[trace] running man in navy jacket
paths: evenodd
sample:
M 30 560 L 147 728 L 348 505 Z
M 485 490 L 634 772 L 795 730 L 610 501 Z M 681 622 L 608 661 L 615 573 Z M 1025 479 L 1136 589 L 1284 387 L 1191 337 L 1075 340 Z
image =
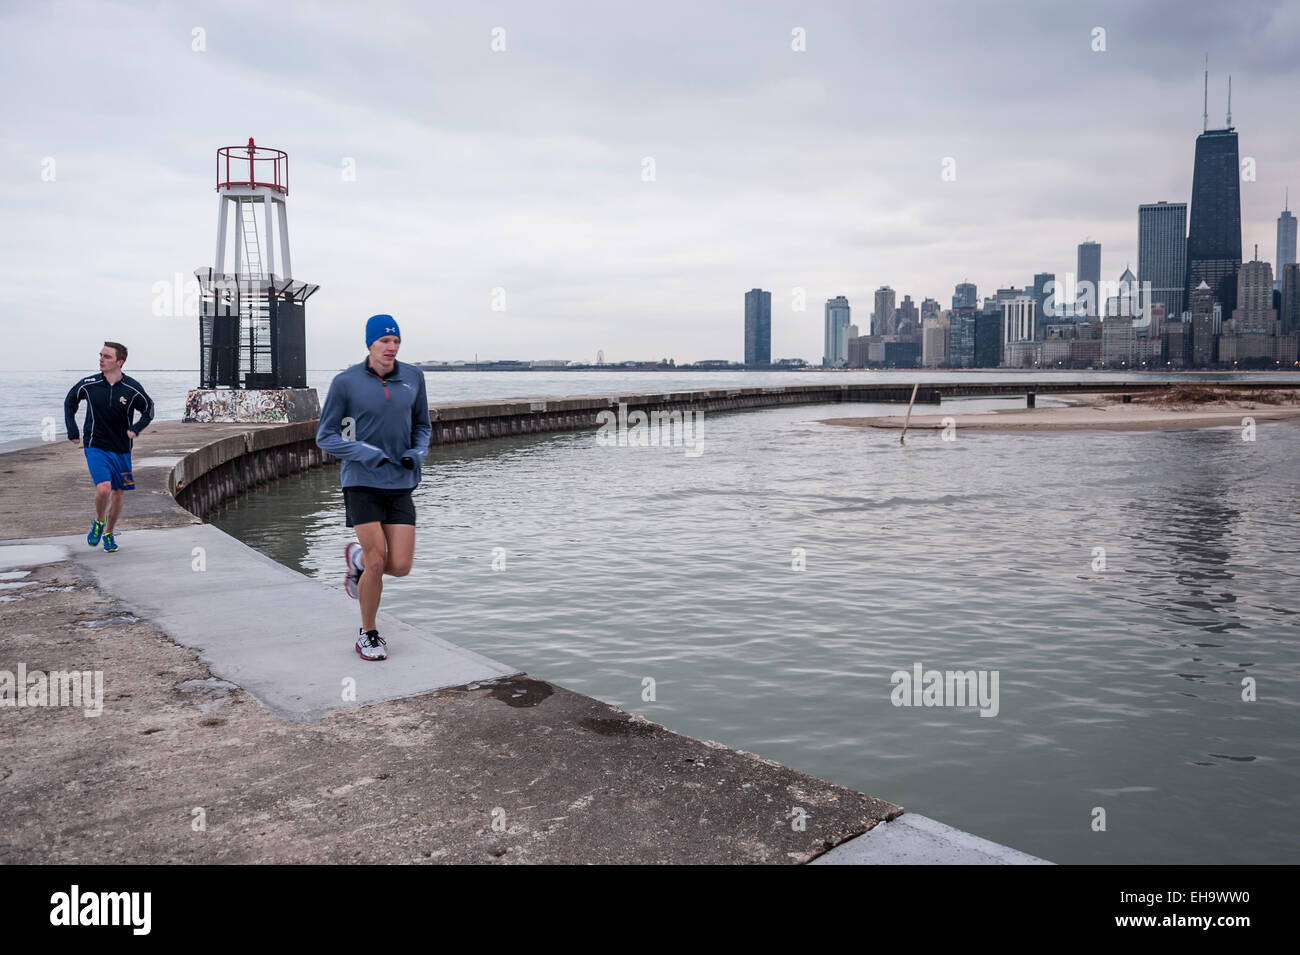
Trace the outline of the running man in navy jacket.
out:
M 134 489 L 131 458 L 132 441 L 154 418 L 154 404 L 138 382 L 120 371 L 127 356 L 126 346 L 115 342 L 105 342 L 99 353 L 100 373 L 85 378 L 74 384 L 65 399 L 64 407 L 68 441 L 76 442 L 80 440 L 75 416 L 83 400 L 88 406 L 85 422 L 84 453 L 95 488 L 96 518 L 86 538 L 89 546 L 96 547 L 102 538 L 104 550 L 110 553 L 118 550 L 113 530 L 123 507 L 123 491 Z M 137 410 L 140 416 L 133 424 L 132 419 Z
M 416 514 L 411 491 L 419 483 L 432 432 L 424 375 L 417 367 L 395 360 L 400 344 L 400 328 L 390 315 L 374 315 L 366 325 L 367 359 L 335 376 L 321 413 L 316 441 L 318 447 L 342 460 L 340 472 L 347 526 L 354 528 L 358 539 L 345 547 L 345 591 L 360 602 L 361 625 L 355 649 L 364 660 L 387 659 L 386 641 L 377 633 L 376 618 L 383 588 L 383 573 L 400 578 L 410 573 L 414 549 Z

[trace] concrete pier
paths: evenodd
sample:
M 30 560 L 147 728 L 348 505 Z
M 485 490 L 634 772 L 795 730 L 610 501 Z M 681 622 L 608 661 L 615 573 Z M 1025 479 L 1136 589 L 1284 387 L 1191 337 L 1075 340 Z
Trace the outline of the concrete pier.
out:
M 889 828 L 872 842 L 863 836 L 902 816 L 904 808 L 711 741 L 697 741 L 454 644 L 454 633 L 429 633 L 386 616 L 380 623 L 394 654 L 385 664 L 364 664 L 352 653 L 357 608 L 340 590 L 306 579 L 200 521 L 200 516 L 234 495 L 322 463 L 311 424 L 257 426 L 158 422 L 134 446 L 136 491 L 129 492 L 116 555 L 85 546 L 93 490 L 79 447 L 65 441 L 14 450 L 0 457 L 0 568 L 15 586 L 3 591 L 0 670 L 102 672 L 102 713 L 63 706 L 0 707 L 0 862 L 807 862 L 839 847 L 825 862 L 1041 862 L 938 824 Z M 434 406 L 448 443 L 522 431 L 565 430 L 624 396 Z M 790 389 L 729 389 L 716 392 L 634 396 L 638 408 L 706 401 L 715 411 L 834 399 Z

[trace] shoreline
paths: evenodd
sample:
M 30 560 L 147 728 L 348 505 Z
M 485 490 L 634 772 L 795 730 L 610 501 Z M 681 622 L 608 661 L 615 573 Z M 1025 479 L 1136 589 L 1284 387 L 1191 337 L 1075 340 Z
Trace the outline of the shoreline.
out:
M 1141 401 L 1122 402 L 1123 392 L 1083 394 L 1062 394 L 1054 396 L 1072 403 L 1066 407 L 1010 408 L 971 414 L 913 414 L 907 425 L 908 430 L 942 430 L 950 426 L 973 430 L 1031 432 L 1086 431 L 1171 431 L 1215 427 L 1245 427 L 1247 417 L 1255 422 L 1300 422 L 1300 403 L 1292 396 L 1290 403 L 1271 404 L 1259 401 L 1237 400 L 1201 404 L 1179 403 L 1163 406 Z M 818 419 L 818 423 L 848 427 L 902 430 L 906 415 L 886 416 Z

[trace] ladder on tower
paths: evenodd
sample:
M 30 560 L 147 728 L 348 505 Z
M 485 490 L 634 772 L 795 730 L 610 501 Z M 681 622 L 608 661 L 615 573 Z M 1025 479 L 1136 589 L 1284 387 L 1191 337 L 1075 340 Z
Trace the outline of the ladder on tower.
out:
M 253 202 L 239 202 L 239 209 L 245 266 L 240 299 L 240 340 L 241 366 L 244 371 L 244 387 L 260 388 L 259 376 L 269 376 L 272 370 L 272 331 L 270 325 L 270 305 L 263 275 L 259 235 Z
M 262 278 L 262 264 L 260 250 L 260 243 L 253 203 L 249 202 L 238 202 L 244 248 L 245 274 L 250 279 L 256 280 Z

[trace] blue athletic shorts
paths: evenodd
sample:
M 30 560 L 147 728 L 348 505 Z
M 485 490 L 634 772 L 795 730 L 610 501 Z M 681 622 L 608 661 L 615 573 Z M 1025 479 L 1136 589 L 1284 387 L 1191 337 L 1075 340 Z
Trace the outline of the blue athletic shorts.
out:
M 119 454 L 96 448 L 83 448 L 93 483 L 97 484 L 110 480 L 112 490 L 134 490 L 131 458 L 130 454 Z

